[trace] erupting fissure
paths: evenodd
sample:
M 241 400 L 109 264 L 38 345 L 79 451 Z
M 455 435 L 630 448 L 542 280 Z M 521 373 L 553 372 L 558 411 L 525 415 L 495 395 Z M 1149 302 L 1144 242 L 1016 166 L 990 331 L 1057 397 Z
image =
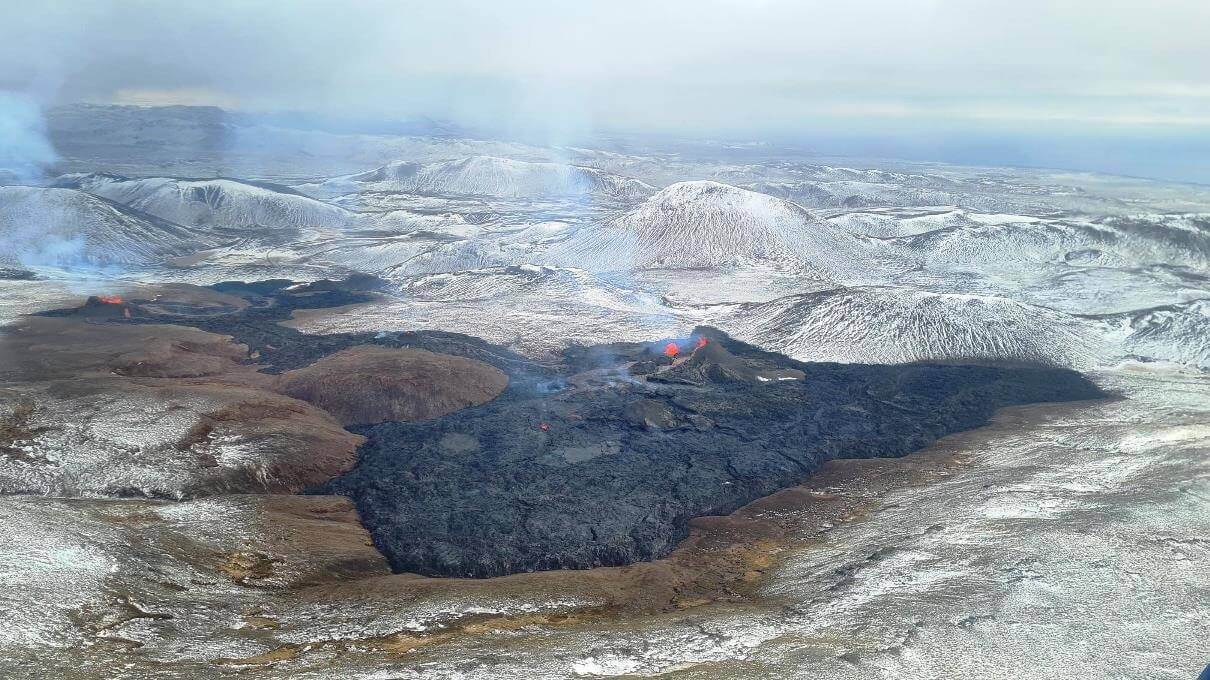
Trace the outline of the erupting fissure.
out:
M 669 358 L 677 358 L 681 353 L 681 347 L 677 342 L 673 341 L 666 344 L 661 352 Z M 698 337 L 693 349 L 695 351 L 704 347 L 710 342 L 706 337 Z
M 123 304 L 123 298 L 119 295 L 96 295 L 98 301 L 105 304 Z

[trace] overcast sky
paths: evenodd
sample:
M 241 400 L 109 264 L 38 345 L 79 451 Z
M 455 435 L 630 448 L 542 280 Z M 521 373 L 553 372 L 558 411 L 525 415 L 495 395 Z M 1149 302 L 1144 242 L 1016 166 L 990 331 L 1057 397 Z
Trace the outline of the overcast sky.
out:
M 0 26 L 0 88 L 29 92 L 44 102 L 78 101 L 211 104 L 247 110 L 302 110 L 382 116 L 429 115 L 468 123 L 546 133 L 553 141 L 593 130 L 626 129 L 795 139 L 977 135 L 1011 145 L 1016 137 L 1053 138 L 1072 133 L 1145 146 L 1150 138 L 1179 150 L 1186 139 L 1204 152 L 1210 124 L 1210 8 L 1208 0 L 1003 0 L 658 0 L 638 1 L 436 0 L 417 2 L 92 1 L 43 2 L 7 8 Z

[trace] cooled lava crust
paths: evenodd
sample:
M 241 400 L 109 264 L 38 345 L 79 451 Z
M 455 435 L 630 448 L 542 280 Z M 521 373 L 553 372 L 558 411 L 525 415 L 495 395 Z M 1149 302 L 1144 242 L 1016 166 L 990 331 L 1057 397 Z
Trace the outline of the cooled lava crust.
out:
M 286 281 L 217 284 L 214 289 L 248 300 L 248 306 L 221 314 L 177 308 L 168 313 L 135 303 L 131 315 L 93 306 L 53 313 L 98 314 L 103 323 L 173 323 L 234 336 L 272 373 L 296 369 L 356 345 L 409 347 L 482 361 L 506 373 L 509 385 L 493 401 L 428 420 L 347 426 L 365 437 L 355 469 L 309 491 L 351 497 L 376 545 L 396 571 L 438 576 L 487 577 L 527 571 L 626 564 L 665 556 L 687 535 L 690 518 L 727 514 L 755 500 L 804 481 L 824 461 L 839 458 L 897 457 L 926 447 L 942 436 L 987 424 L 995 409 L 1014 405 L 1099 398 L 1106 395 L 1077 372 L 1058 368 L 963 365 L 873 365 L 800 362 L 735 340 L 715 329 L 700 326 L 689 338 L 569 348 L 558 361 L 539 363 L 471 336 L 436 331 L 307 335 L 277 324 L 295 309 L 331 307 L 370 299 L 373 280 L 296 285 Z M 460 380 L 456 371 L 443 379 Z

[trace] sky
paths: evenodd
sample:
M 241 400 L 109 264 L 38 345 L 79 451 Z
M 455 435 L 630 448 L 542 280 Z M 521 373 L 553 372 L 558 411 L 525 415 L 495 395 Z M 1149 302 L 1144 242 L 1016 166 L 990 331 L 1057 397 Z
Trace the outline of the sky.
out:
M 0 25 L 0 88 L 49 104 L 82 101 L 140 104 L 212 104 L 235 110 L 312 112 L 395 118 L 422 115 L 558 143 L 573 143 L 596 131 L 627 131 L 799 142 L 827 153 L 859 152 L 928 160 L 1068 167 L 1210 182 L 1210 26 L 1210 3 L 1203 0 L 844 0 L 673 0 L 547 1 L 527 0 L 395 2 L 149 1 L 45 1 L 7 9 Z

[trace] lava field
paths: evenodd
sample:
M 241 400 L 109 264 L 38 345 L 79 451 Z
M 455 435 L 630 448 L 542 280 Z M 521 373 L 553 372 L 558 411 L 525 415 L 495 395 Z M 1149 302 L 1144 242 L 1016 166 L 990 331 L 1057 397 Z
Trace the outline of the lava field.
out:
M 287 375 L 357 347 L 378 346 L 470 360 L 414 375 L 412 382 L 368 392 L 380 399 L 411 400 L 410 418 L 389 419 L 377 404 L 366 404 L 368 390 L 351 388 L 326 371 L 309 380 L 301 398 L 339 415 L 350 431 L 365 437 L 353 469 L 309 491 L 350 496 L 374 542 L 395 570 L 437 576 L 488 577 L 528 571 L 622 565 L 666 556 L 687 534 L 693 517 L 727 514 L 755 500 L 804 481 L 824 461 L 841 458 L 897 457 L 924 448 L 947 434 L 985 425 L 997 408 L 1039 402 L 1083 400 L 1105 395 L 1075 371 L 1045 367 L 923 364 L 880 365 L 801 362 L 737 341 L 715 328 L 699 327 L 688 338 L 569 347 L 557 362 L 537 362 L 471 336 L 434 331 L 311 335 L 278 325 L 294 311 L 369 301 L 378 282 L 369 276 L 342 281 L 222 283 L 211 288 L 246 304 L 221 306 L 119 298 L 92 298 L 81 308 L 44 313 L 100 323 L 185 325 L 235 338 L 263 373 Z M 507 375 L 507 383 L 477 397 L 454 396 L 443 406 L 424 403 L 482 381 L 486 369 Z

